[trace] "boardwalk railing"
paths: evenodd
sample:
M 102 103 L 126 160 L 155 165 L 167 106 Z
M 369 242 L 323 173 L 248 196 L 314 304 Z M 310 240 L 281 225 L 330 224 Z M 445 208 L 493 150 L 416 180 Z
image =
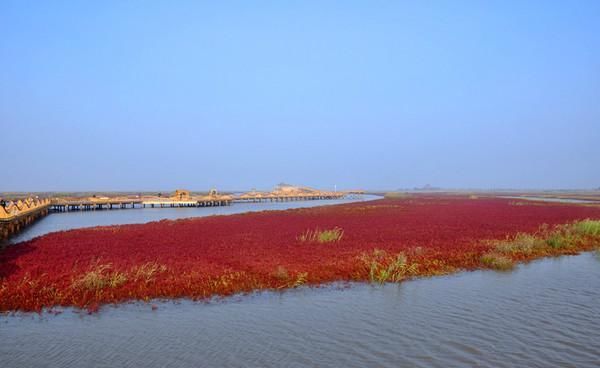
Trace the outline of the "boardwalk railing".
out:
M 47 209 L 50 204 L 50 199 L 27 198 L 27 199 L 15 201 L 2 201 L 0 207 L 0 221 L 11 221 L 17 218 L 36 212 Z
M 0 240 L 6 239 L 13 234 L 18 232 L 22 227 L 26 226 L 40 217 L 45 216 L 48 212 L 50 204 L 50 200 L 46 199 L 28 198 L 27 199 L 14 201 L 0 201 Z

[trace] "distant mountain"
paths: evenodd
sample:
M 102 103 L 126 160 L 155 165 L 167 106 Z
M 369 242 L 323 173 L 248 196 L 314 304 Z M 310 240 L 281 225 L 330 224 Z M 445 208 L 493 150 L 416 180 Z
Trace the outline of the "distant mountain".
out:
M 439 187 L 435 187 L 430 185 L 431 184 L 427 184 L 422 187 L 415 187 L 414 190 L 425 191 L 434 191 L 442 189 Z

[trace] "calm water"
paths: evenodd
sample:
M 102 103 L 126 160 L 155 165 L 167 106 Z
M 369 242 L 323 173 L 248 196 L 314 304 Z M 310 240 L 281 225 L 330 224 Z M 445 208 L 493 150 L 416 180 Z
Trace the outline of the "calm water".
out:
M 578 256 L 544 260 L 525 265 L 510 273 L 481 271 L 440 278 L 419 280 L 381 287 L 358 284 L 317 289 L 307 288 L 280 293 L 266 292 L 207 303 L 181 302 L 159 302 L 157 311 L 142 303 L 103 308 L 98 314 L 89 315 L 68 310 L 58 316 L 27 314 L 0 317 L 0 357 L 4 367 L 296 367 L 600 367 L 600 261 L 593 252 Z
M 247 203 L 235 203 L 230 206 L 211 207 L 175 208 L 145 208 L 91 211 L 77 211 L 54 213 L 39 220 L 19 234 L 10 239 L 10 243 L 15 243 L 27 240 L 51 232 L 86 227 L 124 224 L 143 223 L 165 219 L 175 219 L 216 215 L 222 215 L 267 210 L 277 210 L 337 204 L 378 199 L 383 197 L 371 195 L 362 195 L 354 198 L 331 200 L 317 200 L 281 202 Z

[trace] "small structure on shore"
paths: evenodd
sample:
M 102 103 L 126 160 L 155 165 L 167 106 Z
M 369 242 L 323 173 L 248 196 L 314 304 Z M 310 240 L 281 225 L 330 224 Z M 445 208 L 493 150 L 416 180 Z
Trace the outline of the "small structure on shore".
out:
M 305 200 L 334 199 L 339 199 L 345 196 L 345 192 L 335 192 L 323 191 L 311 188 L 290 185 L 282 183 L 278 185 L 270 192 L 261 192 L 254 190 L 251 191 L 238 196 L 235 200 L 244 201 L 260 202 L 263 201 L 282 201 Z
M 191 195 L 189 190 L 181 189 L 177 189 L 174 194 L 171 198 L 176 201 L 188 201 L 191 199 Z

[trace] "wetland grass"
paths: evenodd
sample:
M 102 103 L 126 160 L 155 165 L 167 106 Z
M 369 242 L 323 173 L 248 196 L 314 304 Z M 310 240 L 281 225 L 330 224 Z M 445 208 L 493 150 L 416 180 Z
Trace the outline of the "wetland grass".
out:
M 317 229 L 311 230 L 307 230 L 298 236 L 297 240 L 301 242 L 315 242 L 322 243 L 337 242 L 341 240 L 344 234 L 343 228 L 335 227 L 336 228 L 323 230 Z

